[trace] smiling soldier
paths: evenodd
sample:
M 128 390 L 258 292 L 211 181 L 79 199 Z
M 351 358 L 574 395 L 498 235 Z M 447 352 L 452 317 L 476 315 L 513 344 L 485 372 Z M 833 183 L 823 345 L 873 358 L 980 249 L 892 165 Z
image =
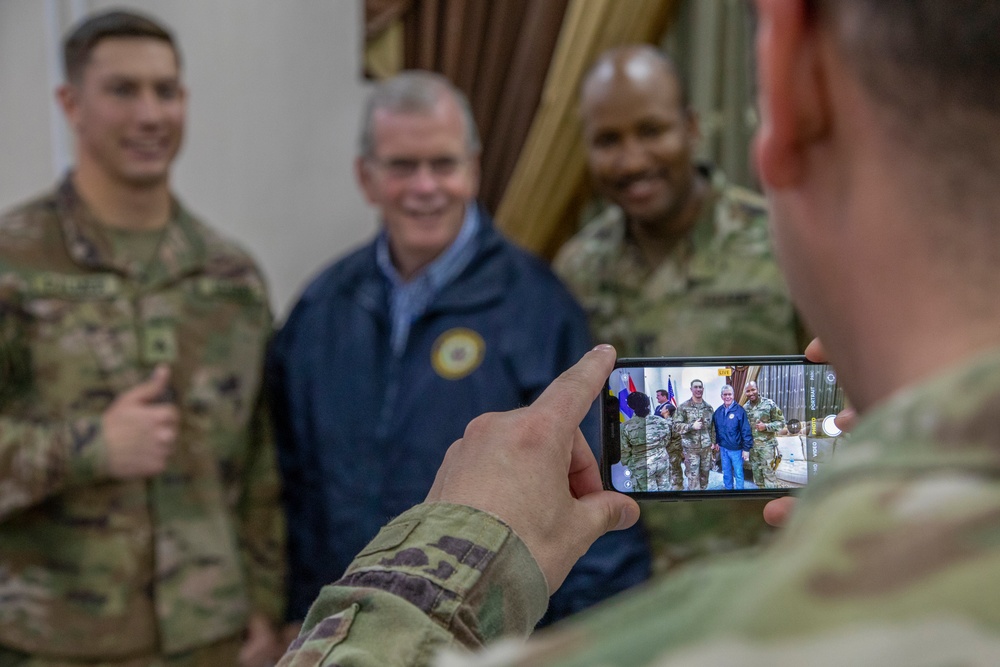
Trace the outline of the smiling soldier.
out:
M 57 94 L 75 140 L 76 165 L 56 191 L 12 211 L 0 220 L 0 611 L 0 665 L 265 665 L 273 660 L 283 605 L 284 534 L 273 448 L 257 406 L 271 317 L 262 277 L 251 258 L 190 215 L 170 192 L 170 168 L 181 146 L 187 108 L 178 51 L 171 34 L 151 19 L 127 12 L 110 12 L 86 18 L 65 40 L 66 81 Z

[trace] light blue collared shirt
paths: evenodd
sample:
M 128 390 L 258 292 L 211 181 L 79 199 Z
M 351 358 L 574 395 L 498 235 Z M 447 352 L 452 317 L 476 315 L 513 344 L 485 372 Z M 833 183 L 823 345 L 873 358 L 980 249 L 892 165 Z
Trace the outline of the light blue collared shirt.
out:
M 440 290 L 459 275 L 474 257 L 477 248 L 474 241 L 481 222 L 475 202 L 467 202 L 462 227 L 452 244 L 437 258 L 408 281 L 402 279 L 392 262 L 387 233 L 384 227 L 376 241 L 376 262 L 390 285 L 391 348 L 398 357 L 404 351 L 412 323 L 425 313 L 430 303 Z

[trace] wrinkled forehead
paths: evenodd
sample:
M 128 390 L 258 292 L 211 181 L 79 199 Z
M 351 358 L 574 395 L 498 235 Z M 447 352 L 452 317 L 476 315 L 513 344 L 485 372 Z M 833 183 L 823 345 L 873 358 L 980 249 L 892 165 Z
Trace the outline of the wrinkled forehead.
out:
M 394 153 L 411 154 L 416 155 L 462 153 L 467 152 L 467 134 L 462 114 L 454 103 L 449 104 L 447 99 L 441 99 L 429 109 L 417 110 L 397 110 L 385 108 L 377 108 L 372 112 L 373 146 L 377 154 L 389 150 Z

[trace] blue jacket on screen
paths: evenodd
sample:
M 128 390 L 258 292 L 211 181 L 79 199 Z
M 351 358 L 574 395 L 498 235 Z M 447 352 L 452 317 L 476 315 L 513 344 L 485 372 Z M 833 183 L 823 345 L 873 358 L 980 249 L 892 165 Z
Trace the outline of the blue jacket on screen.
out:
M 469 421 L 484 412 L 509 410 L 529 404 L 558 374 L 578 360 L 591 346 L 584 313 L 545 264 L 502 238 L 481 210 L 476 256 L 456 279 L 442 288 L 423 315 L 413 322 L 404 352 L 397 357 L 390 349 L 389 284 L 376 265 L 375 244 L 369 244 L 328 267 L 309 285 L 274 340 L 269 353 L 268 376 L 289 528 L 289 619 L 302 619 L 322 586 L 338 579 L 351 561 L 387 521 L 425 498 L 448 446 L 462 436 Z M 602 537 L 579 563 L 552 600 L 546 619 L 550 622 L 649 578 L 651 562 L 644 534 L 635 528 Z M 596 408 L 581 426 L 596 453 L 598 441 Z
M 716 409 L 713 418 L 713 426 L 715 434 L 715 442 L 725 449 L 751 451 L 753 444 L 752 434 L 746 410 L 737 403 L 733 403 L 732 407 L 727 411 L 724 405 Z

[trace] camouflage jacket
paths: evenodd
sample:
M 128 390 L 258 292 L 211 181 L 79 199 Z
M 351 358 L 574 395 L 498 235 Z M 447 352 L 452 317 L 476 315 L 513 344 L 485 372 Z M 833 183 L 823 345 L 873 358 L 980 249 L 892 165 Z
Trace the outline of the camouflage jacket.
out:
M 711 446 L 713 442 L 713 425 L 714 408 L 706 401 L 696 405 L 690 398 L 678 406 L 673 419 L 677 425 L 677 429 L 681 436 L 682 446 L 687 449 L 700 449 Z M 702 420 L 702 428 L 698 430 L 692 429 L 692 424 L 700 419 Z
M 743 406 L 747 413 L 755 445 L 772 445 L 776 444 L 775 434 L 786 426 L 783 413 L 774 401 L 768 398 L 761 396 L 755 406 L 748 400 Z M 760 431 L 756 427 L 757 422 L 763 422 L 766 426 L 766 431 Z
M 629 232 L 621 209 L 613 206 L 591 221 L 559 251 L 553 267 L 587 312 L 592 333 L 596 341 L 614 344 L 620 356 L 689 356 L 785 354 L 797 353 L 795 319 L 784 282 L 773 259 L 768 235 L 765 202 L 758 194 L 726 184 L 720 172 L 712 174 L 712 190 L 693 229 L 659 266 L 649 266 Z
M 175 653 L 240 633 L 251 610 L 279 619 L 283 608 L 283 527 L 273 449 L 264 412 L 258 403 L 264 348 L 272 323 L 262 278 L 250 258 L 188 215 L 177 203 L 158 250 L 147 267 L 116 265 L 110 243 L 67 179 L 55 193 L 28 204 L 0 218 L 0 646 L 39 655 L 105 659 L 146 652 Z M 160 362 L 171 365 L 171 386 L 182 415 L 177 445 L 162 475 L 147 480 L 119 481 L 110 478 L 100 418 L 115 396 L 139 383 Z
M 642 417 L 635 415 L 624 423 L 621 428 L 621 459 L 624 466 L 631 468 L 639 464 L 646 465 L 647 455 L 657 448 L 665 448 L 670 441 L 673 420 L 653 415 Z
M 526 644 L 508 641 L 472 657 L 453 650 L 528 629 L 545 586 L 531 560 L 524 561 L 523 545 L 493 517 L 473 510 L 439 519 L 438 505 L 423 506 L 388 527 L 338 584 L 323 590 L 302 635 L 282 661 L 285 666 L 423 664 L 440 648 L 452 648 L 452 655 L 438 659 L 441 665 L 612 665 L 805 664 L 814 665 L 897 664 L 901 665 L 1000 664 L 1000 522 L 1000 432 L 995 427 L 996 404 L 1000 403 L 1000 349 L 933 380 L 899 393 L 866 416 L 832 469 L 805 489 L 791 522 L 764 551 L 723 558 L 703 567 L 692 567 L 540 634 Z

